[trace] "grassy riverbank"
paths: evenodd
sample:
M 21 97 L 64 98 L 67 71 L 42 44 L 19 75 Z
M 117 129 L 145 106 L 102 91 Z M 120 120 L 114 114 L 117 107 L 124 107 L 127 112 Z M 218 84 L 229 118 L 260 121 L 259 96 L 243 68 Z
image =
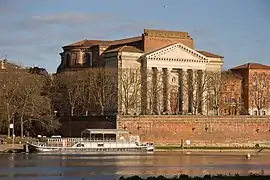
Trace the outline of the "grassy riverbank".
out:
M 264 148 L 246 147 L 216 147 L 212 146 L 202 147 L 184 147 L 184 148 L 180 146 L 156 146 L 155 149 L 155 151 L 269 151 L 270 149 L 270 148 Z
M 176 177 L 169 178 L 162 176 L 154 177 L 142 178 L 138 176 L 124 177 L 123 176 L 118 179 L 121 180 L 269 180 L 270 178 L 270 176 L 258 175 L 254 174 L 256 175 L 243 176 L 235 175 L 234 176 L 228 175 L 230 176 L 222 175 L 218 175 L 214 176 L 206 175 L 203 177 L 190 177 L 186 175 L 174 176 Z

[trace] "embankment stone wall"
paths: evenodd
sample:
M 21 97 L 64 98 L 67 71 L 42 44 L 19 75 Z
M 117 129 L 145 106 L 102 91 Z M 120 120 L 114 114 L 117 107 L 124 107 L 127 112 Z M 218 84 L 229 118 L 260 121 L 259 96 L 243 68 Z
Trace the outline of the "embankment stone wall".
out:
M 181 145 L 181 141 L 186 145 L 186 140 L 190 140 L 190 146 L 253 146 L 257 143 L 266 146 L 269 141 L 270 143 L 270 116 L 194 116 L 173 116 L 117 116 L 117 128 L 121 128 L 130 130 L 132 134 L 140 135 L 142 141 L 149 141 L 153 142 L 157 145 Z

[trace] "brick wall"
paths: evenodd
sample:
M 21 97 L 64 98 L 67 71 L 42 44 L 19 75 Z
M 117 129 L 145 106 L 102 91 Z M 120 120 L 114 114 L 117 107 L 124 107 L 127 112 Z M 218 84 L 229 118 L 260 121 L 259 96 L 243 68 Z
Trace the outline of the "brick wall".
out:
M 166 46 L 170 45 L 174 43 L 181 43 L 193 49 L 194 47 L 194 43 L 192 39 L 187 39 L 175 38 L 157 37 L 152 37 L 144 36 L 144 51 L 147 52 L 160 48 Z
M 158 145 L 181 145 L 181 139 L 186 140 L 190 140 L 192 146 L 206 146 L 204 145 L 213 146 L 252 146 L 259 141 L 270 140 L 270 116 L 252 117 L 254 116 L 208 116 L 210 117 L 202 116 L 117 116 L 118 120 L 117 124 L 118 128 L 122 128 L 130 130 L 132 134 L 136 134 L 140 136 L 142 141 L 151 141 Z

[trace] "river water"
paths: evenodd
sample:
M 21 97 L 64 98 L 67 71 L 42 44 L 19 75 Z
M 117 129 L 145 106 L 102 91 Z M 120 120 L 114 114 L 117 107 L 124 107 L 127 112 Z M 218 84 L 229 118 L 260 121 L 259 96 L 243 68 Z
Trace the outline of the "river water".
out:
M 247 175 L 251 173 L 259 173 L 270 174 L 270 153 L 251 153 L 251 159 L 246 159 L 245 156 L 246 152 L 154 152 L 152 153 L 120 154 L 98 154 L 66 155 L 38 154 L 0 154 L 0 179 L 5 179 L 10 180 L 14 179 L 19 180 L 46 180 L 72 180 L 80 180 L 84 179 L 99 180 L 109 180 L 118 179 L 121 175 L 128 176 L 134 175 L 145 176 L 155 176 L 162 175 L 171 176 L 183 174 L 187 174 L 191 176 L 201 176 L 207 174 L 234 174 Z

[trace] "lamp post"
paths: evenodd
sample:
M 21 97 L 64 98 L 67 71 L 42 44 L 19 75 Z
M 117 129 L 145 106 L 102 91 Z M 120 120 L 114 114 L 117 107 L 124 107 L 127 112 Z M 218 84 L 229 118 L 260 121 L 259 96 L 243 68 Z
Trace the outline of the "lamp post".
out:
M 10 129 L 12 129 L 12 149 L 14 149 L 14 118 L 12 118 L 12 124 L 10 124 Z
M 55 116 L 57 116 L 57 112 L 59 112 L 55 110 L 54 113 Z

